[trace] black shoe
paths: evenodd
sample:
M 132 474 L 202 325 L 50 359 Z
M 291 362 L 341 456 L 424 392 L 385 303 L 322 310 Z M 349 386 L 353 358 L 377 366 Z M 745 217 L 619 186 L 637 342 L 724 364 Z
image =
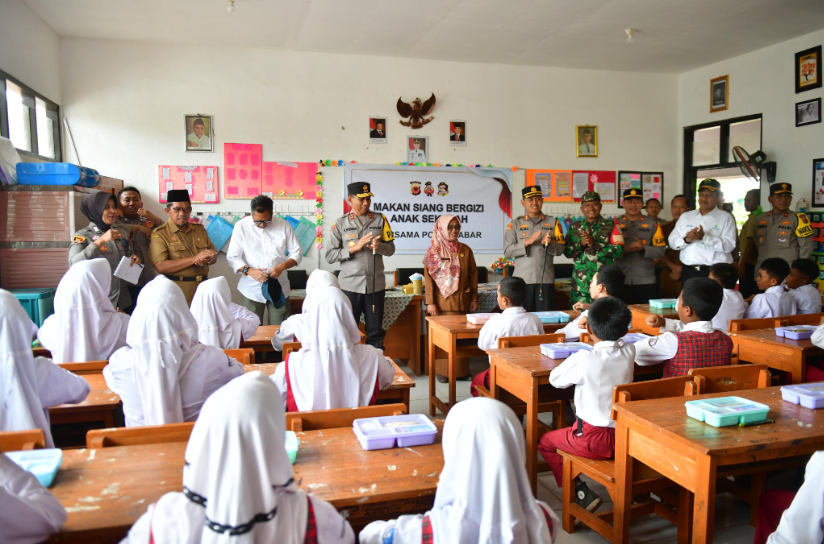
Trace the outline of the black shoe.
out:
M 583 508 L 590 512 L 594 512 L 603 502 L 599 496 L 589 489 L 585 483 L 581 482 L 576 487 L 575 491 L 576 499 L 576 503 Z
M 471 375 L 467 375 L 465 376 L 456 378 L 456 380 L 461 381 L 470 381 L 472 380 L 472 376 Z
M 436 375 L 437 381 L 440 383 L 449 383 L 448 376 Z

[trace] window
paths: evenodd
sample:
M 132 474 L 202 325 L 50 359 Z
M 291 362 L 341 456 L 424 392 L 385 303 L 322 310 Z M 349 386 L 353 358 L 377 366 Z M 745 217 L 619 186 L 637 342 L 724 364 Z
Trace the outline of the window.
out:
M 48 161 L 62 161 L 60 139 L 60 121 L 59 106 L 0 70 L 0 136 L 9 138 L 21 154 Z

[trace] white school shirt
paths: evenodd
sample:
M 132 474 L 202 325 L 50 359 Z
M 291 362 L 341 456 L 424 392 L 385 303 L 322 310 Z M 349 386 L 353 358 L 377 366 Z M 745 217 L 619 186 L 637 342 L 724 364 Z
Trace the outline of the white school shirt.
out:
M 824 324 L 820 324 L 815 330 L 811 338 L 812 343 L 818 347 L 824 348 Z
M 805 480 L 790 506 L 783 514 L 776 530 L 767 540 L 767 544 L 821 544 L 824 540 L 824 489 L 821 484 L 824 479 L 824 451 L 817 451 L 811 458 L 806 467 Z
M 196 421 L 203 404 L 209 396 L 233 379 L 244 374 L 244 366 L 234 359 L 229 357 L 220 349 L 210 346 L 204 346 L 202 351 L 193 359 L 185 373 L 179 379 L 180 394 L 184 422 Z M 121 397 L 126 427 L 146 426 L 141 399 L 134 377 L 133 358 L 130 348 L 123 348 L 113 354 L 109 364 L 105 367 L 103 372 L 108 388 Z
M 232 270 L 236 272 L 246 265 L 256 269 L 269 269 L 290 259 L 300 264 L 303 252 L 293 229 L 287 222 L 277 217 L 272 217 L 272 222 L 266 228 L 260 229 L 254 225 L 252 216 L 247 216 L 236 223 L 230 241 L 227 258 Z M 250 276 L 241 276 L 237 288 L 246 298 L 261 303 L 266 302 L 261 290 L 261 283 Z M 278 278 L 285 298 L 289 296 L 290 288 L 287 271 L 284 271 Z
M 729 324 L 730 320 L 742 319 L 749 306 L 744 300 L 740 293 L 731 289 L 724 289 L 722 303 L 716 315 L 712 320 L 713 327 L 717 330 L 728 332 Z M 684 329 L 684 325 L 680 320 L 666 319 L 665 325 L 659 329 L 661 333 L 670 332 L 680 332 Z
M 538 316 L 528 312 L 522 307 L 512 307 L 506 309 L 501 313 L 490 318 L 483 326 L 479 334 L 478 347 L 482 350 L 497 349 L 499 337 L 538 335 L 544 334 L 543 324 Z
M 732 254 L 737 242 L 737 229 L 733 215 L 717 208 L 702 216 L 699 209 L 682 213 L 669 237 L 669 247 L 675 250 L 680 250 L 680 258 L 682 263 L 688 266 L 708 266 L 718 263 L 733 263 Z M 685 238 L 688 232 L 699 226 L 703 226 L 704 238 L 687 244 Z
M 651 366 L 673 358 L 676 354 L 678 350 L 678 340 L 677 335 L 673 332 L 666 332 L 661 335 L 645 339 L 635 343 L 635 363 L 641 366 Z M 712 321 L 698 321 L 683 325 L 680 321 L 667 319 L 667 324 L 679 332 L 685 332 L 692 331 L 704 333 L 716 332 Z
M 575 384 L 574 402 L 577 416 L 592 426 L 614 428 L 616 423 L 610 417 L 613 387 L 633 382 L 635 346 L 618 341 L 599 341 L 591 351 L 580 351 L 573 354 L 549 374 L 550 384 L 557 388 L 565 388 Z
M 43 541 L 62 528 L 67 518 L 67 512 L 59 501 L 45 488 L 39 483 L 35 476 L 22 469 L 7 457 L 0 452 L 0 533 L 5 544 L 35 544 Z
M 822 301 L 821 294 L 818 290 L 815 284 L 809 284 L 789 291 L 789 293 L 796 302 L 796 313 L 800 315 L 803 314 L 822 313 Z
M 233 303 L 229 303 L 229 309 L 235 319 L 241 323 L 241 331 L 244 340 L 248 339 L 254 335 L 261 324 L 260 318 L 255 313 L 240 305 Z
M 586 331 L 585 329 L 580 327 L 579 323 L 582 318 L 588 315 L 588 310 L 586 310 L 581 313 L 579 317 L 569 323 L 564 327 L 554 332 L 557 334 L 564 334 L 567 341 L 573 340 L 576 341 L 580 338 L 581 333 Z
M 756 295 L 751 304 L 744 317 L 747 319 L 760 318 L 766 318 L 792 315 L 796 315 L 796 304 L 795 300 L 785 289 L 783 285 L 778 285 L 767 289 L 763 294 Z

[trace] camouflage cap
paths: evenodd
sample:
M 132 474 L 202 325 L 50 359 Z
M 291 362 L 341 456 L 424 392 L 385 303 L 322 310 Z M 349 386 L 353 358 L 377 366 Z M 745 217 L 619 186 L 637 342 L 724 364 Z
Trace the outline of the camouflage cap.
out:
M 600 202 L 601 200 L 599 193 L 592 191 L 587 191 L 582 195 L 581 202 L 583 203 L 585 202 L 596 201 Z

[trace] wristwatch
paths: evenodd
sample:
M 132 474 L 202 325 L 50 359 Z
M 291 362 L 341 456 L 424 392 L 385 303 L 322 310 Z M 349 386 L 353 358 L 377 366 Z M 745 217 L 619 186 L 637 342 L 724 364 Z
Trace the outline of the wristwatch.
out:
M 250 267 L 248 266 L 244 266 L 241 270 L 244 275 L 244 276 L 248 276 L 248 271 L 249 273 Z

